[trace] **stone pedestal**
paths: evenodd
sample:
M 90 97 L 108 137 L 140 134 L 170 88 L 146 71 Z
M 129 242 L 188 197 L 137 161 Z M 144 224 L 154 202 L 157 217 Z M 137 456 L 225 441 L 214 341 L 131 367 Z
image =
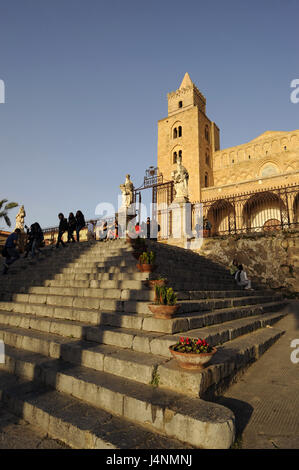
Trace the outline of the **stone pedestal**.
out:
M 191 236 L 191 204 L 183 200 L 179 199 L 175 199 L 170 207 L 172 220 L 172 232 L 171 234 L 172 238 L 181 239 L 185 239 Z
M 132 204 L 131 207 L 127 208 L 120 208 L 116 216 L 118 222 L 120 238 L 124 238 L 130 235 L 127 234 L 130 232 L 130 222 L 132 225 L 132 221 L 137 217 L 136 211 L 135 204 Z

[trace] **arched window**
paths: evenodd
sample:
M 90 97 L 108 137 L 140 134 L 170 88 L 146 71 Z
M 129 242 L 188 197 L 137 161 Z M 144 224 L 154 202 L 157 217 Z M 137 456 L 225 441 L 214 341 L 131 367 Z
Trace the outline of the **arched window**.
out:
M 182 150 L 179 150 L 179 157 L 182 161 Z
M 173 155 L 173 162 L 174 164 L 177 163 L 177 152 L 174 152 Z
M 182 126 L 179 126 L 178 129 L 178 137 L 181 137 L 182 135 Z
M 207 125 L 205 127 L 205 139 L 209 142 L 210 141 L 209 136 L 209 129 Z
M 178 106 L 180 108 L 182 108 L 183 104 L 183 102 L 181 101 L 179 101 Z
M 206 159 L 205 157 L 206 163 L 209 167 L 210 165 L 210 157 L 208 152 L 206 152 L 206 157 L 205 155 Z
M 205 173 L 205 187 L 208 187 L 208 173 Z
M 173 137 L 174 139 L 177 138 L 177 128 L 174 128 L 173 131 Z

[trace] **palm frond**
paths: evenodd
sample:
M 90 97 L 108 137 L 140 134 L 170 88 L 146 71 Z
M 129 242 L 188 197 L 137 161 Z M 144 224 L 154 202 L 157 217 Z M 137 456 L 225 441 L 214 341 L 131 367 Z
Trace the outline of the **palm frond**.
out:
M 18 206 L 18 203 L 14 202 L 11 202 L 7 204 L 6 203 L 5 210 L 8 210 Z
M 4 215 L 4 220 L 5 218 L 6 224 L 10 227 L 11 226 L 11 222 L 8 216 L 6 215 Z
M 3 205 L 4 204 L 9 201 L 6 199 L 4 199 L 0 201 L 0 210 Z

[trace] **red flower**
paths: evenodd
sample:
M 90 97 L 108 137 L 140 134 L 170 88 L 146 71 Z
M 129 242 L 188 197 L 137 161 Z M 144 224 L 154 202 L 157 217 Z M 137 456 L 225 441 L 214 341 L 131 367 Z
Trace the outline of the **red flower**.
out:
M 197 345 L 201 345 L 202 344 L 202 340 L 199 338 L 197 342 Z
M 186 340 L 186 344 L 189 344 L 189 338 L 187 336 Z
M 184 342 L 184 337 L 180 337 L 180 343 L 183 344 Z

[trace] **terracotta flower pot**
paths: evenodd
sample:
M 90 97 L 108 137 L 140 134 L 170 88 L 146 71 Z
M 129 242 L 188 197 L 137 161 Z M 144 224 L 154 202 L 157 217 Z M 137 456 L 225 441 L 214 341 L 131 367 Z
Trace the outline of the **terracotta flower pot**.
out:
M 144 263 L 140 264 L 140 263 L 136 265 L 139 271 L 142 272 L 149 273 L 153 272 L 153 271 L 155 268 L 155 266 L 151 264 L 146 264 Z
M 167 285 L 168 280 L 161 279 L 153 280 L 150 279 L 145 281 L 146 286 L 152 289 L 155 289 L 156 286 L 161 287 L 163 287 Z
M 169 346 L 169 350 L 172 355 L 177 361 L 181 368 L 188 369 L 197 369 L 199 370 L 204 368 L 205 366 L 211 359 L 218 350 L 213 346 L 211 353 L 203 353 L 199 354 L 193 353 L 184 353 L 172 350 Z
M 170 319 L 178 310 L 180 306 L 181 305 L 163 305 L 149 304 L 148 307 L 153 314 L 154 318 L 161 319 Z

